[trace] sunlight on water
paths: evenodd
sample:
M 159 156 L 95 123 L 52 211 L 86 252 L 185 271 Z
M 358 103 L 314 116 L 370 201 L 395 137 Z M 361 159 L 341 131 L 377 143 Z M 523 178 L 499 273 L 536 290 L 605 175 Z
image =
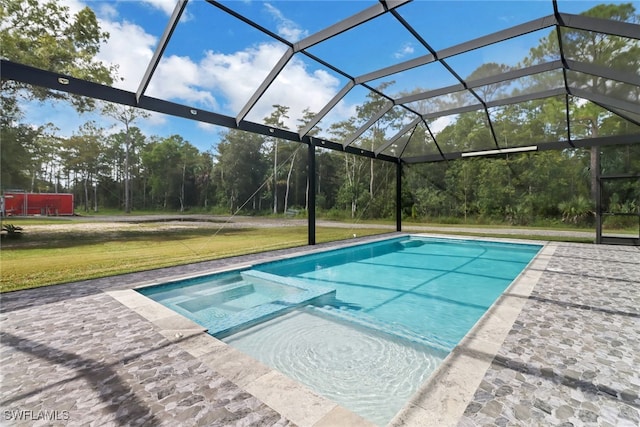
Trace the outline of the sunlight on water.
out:
M 380 425 L 385 425 L 405 403 L 421 383 L 425 381 L 445 357 L 446 353 L 393 337 L 384 333 L 353 326 L 310 308 L 294 312 L 254 327 L 222 340 L 236 348 L 308 386 L 320 394 L 336 402 L 367 419 Z

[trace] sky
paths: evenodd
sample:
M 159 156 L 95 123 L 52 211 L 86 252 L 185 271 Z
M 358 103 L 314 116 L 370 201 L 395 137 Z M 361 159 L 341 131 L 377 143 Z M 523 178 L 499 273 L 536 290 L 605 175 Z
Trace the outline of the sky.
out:
M 235 117 L 285 51 L 287 45 L 254 29 L 201 0 L 190 0 L 147 90 L 147 95 Z M 175 0 L 114 0 L 100 1 L 61 0 L 73 13 L 88 5 L 97 15 L 101 28 L 110 34 L 108 41 L 102 45 L 97 59 L 117 66 L 119 79 L 113 86 L 135 92 L 175 6 Z M 552 1 L 448 1 L 417 0 L 397 9 L 436 51 L 444 48 L 553 13 Z M 340 68 L 354 77 L 400 62 L 419 57 L 429 52 L 388 14 L 308 49 L 310 53 Z M 278 0 L 274 1 L 237 0 L 220 2 L 251 19 L 285 40 L 296 42 L 377 3 L 373 0 Z M 296 130 L 304 110 L 319 111 L 348 82 L 345 77 L 302 55 L 295 55 L 245 119 L 260 123 L 271 113 L 273 104 L 288 105 L 290 110 L 286 126 Z M 224 128 L 153 113 L 151 117 L 136 124 L 148 135 L 168 136 L 177 133 L 203 151 L 216 147 Z M 548 30 L 544 30 L 498 45 L 448 59 L 449 64 L 464 78 L 482 63 L 492 61 L 516 65 Z M 88 120 L 98 120 L 115 132 L 119 126 L 89 114 L 80 115 L 68 106 L 30 103 L 25 105 L 26 119 L 35 124 L 54 123 L 62 136 L 69 136 Z M 391 92 L 399 93 L 419 87 L 433 89 L 457 83 L 454 77 L 437 63 L 396 76 Z M 369 91 L 356 86 L 319 125 L 325 129 L 332 123 L 354 115 L 356 106 L 365 100 Z M 560 11 L 578 14 L 598 3 L 593 2 L 559 0 Z M 371 85 L 391 80 L 386 78 Z

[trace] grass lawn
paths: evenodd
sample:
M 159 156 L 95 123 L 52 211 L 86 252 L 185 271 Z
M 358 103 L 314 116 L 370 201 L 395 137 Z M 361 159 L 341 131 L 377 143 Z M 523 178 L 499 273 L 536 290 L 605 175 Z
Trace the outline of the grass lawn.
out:
M 3 239 L 0 254 L 0 292 L 31 288 L 127 273 L 265 251 L 307 245 L 307 226 L 286 226 L 234 228 L 225 228 L 214 220 L 198 226 L 182 227 L 180 221 L 168 228 L 164 222 L 151 218 L 147 221 L 122 221 L 117 224 L 85 218 L 79 221 L 68 218 L 13 218 L 9 221 L 3 219 L 3 224 L 12 224 L 22 227 L 25 232 L 21 239 Z M 498 229 L 515 227 L 500 226 L 466 225 L 468 231 L 461 230 L 465 225 L 452 224 L 448 225 L 407 222 L 403 228 L 420 232 L 416 227 L 438 227 L 437 233 L 483 237 L 496 237 L 535 240 L 553 240 L 592 243 L 593 237 L 551 236 L 535 232 L 539 228 L 517 227 L 527 231 L 522 234 L 497 233 Z M 318 243 L 352 238 L 354 234 L 361 236 L 385 233 L 394 228 L 381 229 L 375 225 L 393 226 L 393 221 L 360 222 L 359 228 L 351 228 L 337 220 L 335 225 L 316 227 L 316 239 Z M 594 231 L 565 227 L 550 227 L 546 229 L 574 231 Z M 637 228 L 618 231 L 637 235 Z
M 226 229 L 219 232 L 211 229 L 169 230 L 155 230 L 151 227 L 137 227 L 136 229 L 117 232 L 97 233 L 82 232 L 27 234 L 20 239 L 10 242 L 4 240 L 0 258 L 0 292 L 16 290 L 102 277 L 162 267 L 171 266 L 290 247 L 307 245 L 307 227 L 299 227 Z M 344 228 L 323 228 L 317 229 L 316 237 L 317 243 L 352 238 L 352 231 Z M 386 231 L 378 229 L 357 229 L 358 236 L 378 234 Z

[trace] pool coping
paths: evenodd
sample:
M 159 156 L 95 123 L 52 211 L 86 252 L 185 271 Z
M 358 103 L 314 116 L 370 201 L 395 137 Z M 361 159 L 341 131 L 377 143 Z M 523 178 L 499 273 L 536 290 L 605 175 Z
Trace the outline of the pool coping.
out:
M 206 328 L 141 294 L 136 289 L 218 273 L 247 269 L 254 265 L 328 251 L 336 249 L 336 247 L 306 249 L 295 254 L 277 255 L 253 264 L 244 264 L 185 275 L 180 275 L 158 281 L 143 282 L 133 288 L 106 292 L 110 296 L 154 324 L 162 335 L 238 386 L 254 396 L 297 425 L 318 427 L 345 426 L 375 426 L 371 422 L 313 391 L 308 387 L 275 370 L 208 334 Z M 445 426 L 457 424 L 525 303 L 542 274 L 557 245 L 552 242 L 505 238 L 463 237 L 425 233 L 403 233 L 390 239 L 406 236 L 417 236 L 458 240 L 478 240 L 505 243 L 532 244 L 543 246 L 535 257 L 493 304 L 430 377 L 414 394 L 387 425 L 392 426 Z M 359 245 L 363 242 L 348 242 L 339 248 Z M 367 243 L 389 240 L 389 235 L 372 240 Z

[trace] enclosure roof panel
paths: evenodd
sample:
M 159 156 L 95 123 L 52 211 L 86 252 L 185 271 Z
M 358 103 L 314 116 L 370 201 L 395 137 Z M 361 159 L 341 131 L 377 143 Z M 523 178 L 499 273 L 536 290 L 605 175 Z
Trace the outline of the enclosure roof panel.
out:
M 576 117 L 594 113 L 596 122 L 625 121 L 631 126 L 606 126 L 620 130 L 617 141 L 625 141 L 624 129 L 637 129 L 640 112 L 640 2 L 600 5 L 590 1 L 482 1 L 372 0 L 332 2 L 305 0 L 258 2 L 179 0 L 158 10 L 158 2 L 138 2 L 146 6 L 117 2 L 120 21 L 96 9 L 100 22 L 115 34 L 127 25 L 147 37 L 131 37 L 131 45 L 119 55 L 98 54 L 98 59 L 117 68 L 125 77 L 108 86 L 71 70 L 24 62 L 19 54 L 3 53 L 2 80 L 12 80 L 180 116 L 224 127 L 242 129 L 284 138 L 393 161 L 436 161 L 459 157 L 462 153 L 531 146 L 541 150 L 604 143 L 602 138 L 585 138 L 571 121 Z M 275 105 L 287 107 L 286 118 L 277 126 L 266 119 Z M 129 50 L 140 52 L 138 69 L 130 71 Z

